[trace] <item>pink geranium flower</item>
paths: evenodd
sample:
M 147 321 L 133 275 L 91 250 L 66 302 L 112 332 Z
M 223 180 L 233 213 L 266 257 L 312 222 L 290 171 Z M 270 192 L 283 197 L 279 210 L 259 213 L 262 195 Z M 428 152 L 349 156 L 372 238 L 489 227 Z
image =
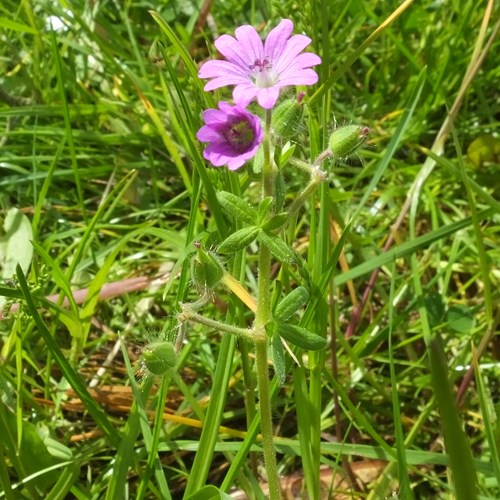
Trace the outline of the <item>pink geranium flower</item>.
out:
M 209 143 L 203 153 L 204 158 L 209 161 L 215 166 L 226 166 L 231 170 L 235 170 L 241 167 L 244 163 L 255 155 L 263 139 L 263 133 L 259 117 L 251 113 L 240 105 L 232 106 L 225 102 L 219 102 L 218 109 L 207 109 L 203 114 L 205 125 L 195 134 L 198 140 Z
M 229 35 L 222 35 L 213 43 L 226 60 L 211 60 L 202 65 L 199 71 L 199 78 L 212 78 L 203 88 L 207 91 L 234 84 L 233 98 L 235 103 L 246 107 L 255 97 L 262 108 L 271 109 L 278 99 L 281 88 L 293 85 L 311 85 L 316 83 L 318 79 L 316 72 L 310 68 L 321 63 L 321 59 L 314 53 L 301 53 L 312 41 L 309 37 L 302 35 L 291 36 L 294 24 L 289 20 L 283 20 L 269 33 L 264 44 L 255 29 L 249 25 L 238 27 L 235 31 L 236 39 Z

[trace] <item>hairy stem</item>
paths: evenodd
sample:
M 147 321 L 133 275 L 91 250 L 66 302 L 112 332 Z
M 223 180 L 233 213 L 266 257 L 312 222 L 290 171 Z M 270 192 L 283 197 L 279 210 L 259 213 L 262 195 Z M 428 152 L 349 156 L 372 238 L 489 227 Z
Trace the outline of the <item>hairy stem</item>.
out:
M 280 500 L 280 486 L 274 445 L 270 393 L 269 386 L 268 355 L 266 326 L 271 317 L 270 298 L 271 254 L 267 247 L 261 245 L 259 254 L 257 311 L 255 315 L 254 336 L 256 348 L 256 358 L 257 378 L 261 419 L 261 429 L 263 441 L 263 450 L 269 488 L 269 500 Z M 264 143 L 264 165 L 262 171 L 262 197 L 274 196 L 274 181 L 275 175 L 271 157 L 270 135 L 271 113 L 268 109 L 266 113 L 266 121 Z

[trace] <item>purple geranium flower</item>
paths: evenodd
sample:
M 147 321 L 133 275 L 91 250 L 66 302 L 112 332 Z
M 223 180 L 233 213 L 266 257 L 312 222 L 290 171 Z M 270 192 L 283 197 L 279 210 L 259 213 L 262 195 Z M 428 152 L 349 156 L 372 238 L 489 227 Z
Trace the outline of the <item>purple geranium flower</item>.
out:
M 222 35 L 214 42 L 217 49 L 228 60 L 211 60 L 202 65 L 199 72 L 199 78 L 213 78 L 203 87 L 207 92 L 227 85 L 235 85 L 233 96 L 234 102 L 246 107 L 255 97 L 262 108 L 269 109 L 275 105 L 281 88 L 292 85 L 311 85 L 316 83 L 318 79 L 316 72 L 310 68 L 321 63 L 320 57 L 312 53 L 300 53 L 312 42 L 309 37 L 302 35 L 290 36 L 293 29 L 293 23 L 289 20 L 283 20 L 267 35 L 264 45 L 255 29 L 249 25 L 240 26 L 235 31 L 236 39 L 229 35 Z
M 263 139 L 263 133 L 259 117 L 250 113 L 241 105 L 232 106 L 225 102 L 219 102 L 218 109 L 208 109 L 202 114 L 205 124 L 196 134 L 198 141 L 211 143 L 205 149 L 203 153 L 204 158 L 209 161 L 215 166 L 227 165 L 230 170 L 236 170 L 256 154 L 257 150 Z

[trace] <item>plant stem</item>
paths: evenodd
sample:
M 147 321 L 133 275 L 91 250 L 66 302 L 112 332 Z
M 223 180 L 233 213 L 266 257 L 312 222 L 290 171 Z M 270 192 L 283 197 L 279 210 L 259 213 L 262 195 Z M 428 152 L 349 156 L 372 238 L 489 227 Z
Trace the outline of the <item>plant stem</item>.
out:
M 207 318 L 195 312 L 186 304 L 181 304 L 181 312 L 178 316 L 179 321 L 182 322 L 190 321 L 205 325 L 216 330 L 236 335 L 247 340 L 253 340 L 253 336 L 251 331 L 247 329 L 238 327 Z
M 274 447 L 270 393 L 269 389 L 268 352 L 267 346 L 268 342 L 266 326 L 271 318 L 270 298 L 271 254 L 267 246 L 261 245 L 259 254 L 257 310 L 255 315 L 254 338 L 256 349 L 256 367 L 261 419 L 261 429 L 263 441 L 263 450 L 269 488 L 269 500 L 280 500 L 280 486 Z M 265 134 L 263 143 L 264 153 L 264 165 L 262 171 L 262 197 L 274 196 L 274 169 L 271 158 L 270 136 L 271 113 L 268 109 L 266 116 Z
M 259 392 L 259 396 L 261 419 L 261 430 L 264 458 L 269 489 L 269 500 L 280 500 L 280 485 L 276 461 L 276 456 L 274 447 L 272 419 L 269 383 L 269 376 L 267 358 L 267 338 L 256 341 L 256 356 L 257 380 Z

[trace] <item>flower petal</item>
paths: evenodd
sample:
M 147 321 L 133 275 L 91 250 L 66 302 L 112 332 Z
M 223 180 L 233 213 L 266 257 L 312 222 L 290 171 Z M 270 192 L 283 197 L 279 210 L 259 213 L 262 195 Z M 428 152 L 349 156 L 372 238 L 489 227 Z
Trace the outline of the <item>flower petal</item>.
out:
M 278 60 L 274 60 L 273 69 L 279 73 L 287 68 L 302 51 L 311 43 L 311 39 L 304 35 L 296 35 L 289 39 L 286 45 L 285 49 Z
M 303 69 L 298 71 L 288 72 L 283 79 L 280 79 L 279 86 L 302 85 L 312 85 L 318 82 L 318 76 L 316 72 L 311 69 Z
M 229 85 L 238 85 L 244 83 L 248 83 L 248 79 L 241 77 L 232 77 L 230 78 L 226 76 L 222 76 L 215 78 L 205 84 L 204 89 L 206 91 L 210 91 L 222 87 Z
M 264 56 L 274 63 L 278 61 L 287 45 L 287 42 L 293 29 L 293 22 L 286 19 L 280 22 L 268 35 L 265 42 L 264 51 Z
M 229 35 L 222 35 L 213 42 L 218 51 L 230 62 L 238 66 L 243 70 L 248 70 L 249 65 L 250 65 L 254 62 L 250 60 L 250 56 L 236 39 Z
M 206 124 L 210 125 L 218 123 L 224 123 L 228 119 L 227 118 L 226 114 L 216 109 L 208 109 L 203 112 L 203 120 L 204 120 Z
M 227 162 L 227 167 L 231 170 L 233 171 L 238 169 L 242 166 L 243 166 L 246 161 L 246 160 L 241 157 L 237 157 L 239 158 L 232 159 Z
M 245 25 L 238 27 L 235 31 L 236 38 L 240 43 L 241 47 L 247 55 L 247 59 L 252 65 L 257 60 L 263 60 L 264 56 L 264 50 L 262 41 L 259 36 L 254 27 L 249 25 Z
M 221 138 L 221 133 L 216 130 L 210 126 L 206 125 L 200 128 L 196 134 L 196 138 L 201 142 L 209 142 L 220 141 L 222 137 Z
M 266 88 L 261 89 L 258 91 L 257 98 L 259 105 L 263 107 L 264 109 L 268 109 L 272 108 L 275 104 L 279 96 L 280 90 L 280 86 L 274 84 L 274 86 Z
M 200 67 L 198 75 L 201 78 L 211 78 L 223 76 L 227 76 L 231 77 L 236 76 L 241 76 L 245 77 L 248 73 L 243 71 L 240 66 L 228 61 L 218 60 L 211 60 L 206 62 Z
M 258 93 L 259 89 L 252 83 L 247 82 L 243 84 L 239 84 L 234 88 L 233 93 L 233 99 L 235 103 L 239 105 L 244 107 L 248 105 L 255 97 Z

